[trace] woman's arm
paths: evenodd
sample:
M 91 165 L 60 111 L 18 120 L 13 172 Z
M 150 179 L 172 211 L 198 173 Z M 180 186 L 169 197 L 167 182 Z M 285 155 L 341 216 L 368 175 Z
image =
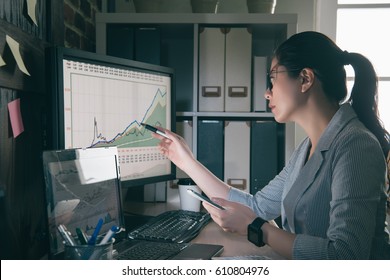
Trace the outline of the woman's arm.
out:
M 162 154 L 169 158 L 175 165 L 186 173 L 202 190 L 208 197 L 218 197 L 227 198 L 230 187 L 218 178 L 212 173 L 193 156 L 192 152 L 185 141 L 182 137 L 168 130 L 162 128 L 158 128 L 166 133 L 165 134 L 170 138 L 168 139 L 152 132 L 153 137 L 160 139 L 159 148 Z
M 219 198 L 213 198 L 212 200 L 225 208 L 225 210 L 220 210 L 213 207 L 206 203 L 203 203 L 204 208 L 209 212 L 213 219 L 223 230 L 247 236 L 247 228 L 257 216 L 250 208 L 240 203 L 229 201 Z M 292 259 L 293 245 L 296 235 L 279 228 L 270 223 L 265 223 L 261 229 L 263 233 L 263 241 L 272 248 L 275 252 L 284 257 L 290 259 Z

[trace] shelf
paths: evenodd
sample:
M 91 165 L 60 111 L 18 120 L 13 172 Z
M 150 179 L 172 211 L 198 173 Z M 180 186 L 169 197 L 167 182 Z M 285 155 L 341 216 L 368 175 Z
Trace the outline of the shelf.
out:
M 201 13 L 197 14 L 187 13 L 98 13 L 96 16 L 96 23 L 130 23 L 135 24 L 139 23 L 156 24 L 201 24 L 205 23 L 210 24 L 222 24 L 226 25 L 226 23 L 243 24 L 264 24 L 268 25 L 277 24 L 288 24 L 290 23 L 295 25 L 297 22 L 297 14 L 261 14 L 251 13 L 245 14 L 233 13 L 213 14 Z
M 181 117 L 206 117 L 225 118 L 274 118 L 273 114 L 269 112 L 177 112 L 176 116 Z

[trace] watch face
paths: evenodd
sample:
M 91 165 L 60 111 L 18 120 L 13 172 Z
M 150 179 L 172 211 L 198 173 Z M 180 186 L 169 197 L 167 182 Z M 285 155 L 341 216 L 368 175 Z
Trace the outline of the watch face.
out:
M 261 228 L 261 227 L 266 221 L 263 220 L 259 218 L 257 218 L 251 223 L 253 224 L 248 225 L 248 231 L 247 229 L 248 234 L 247 239 L 248 237 L 248 240 L 257 246 L 259 246 L 260 247 L 265 245 L 265 243 L 263 241 L 263 234 Z
M 258 245 L 258 236 L 257 231 L 256 233 L 252 227 L 248 232 L 248 240 L 256 245 Z

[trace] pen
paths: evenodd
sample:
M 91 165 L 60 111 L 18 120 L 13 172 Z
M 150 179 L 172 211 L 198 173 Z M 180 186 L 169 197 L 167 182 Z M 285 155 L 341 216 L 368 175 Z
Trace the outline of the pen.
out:
M 99 244 L 102 245 L 100 244 L 105 244 L 110 241 L 113 236 L 114 236 L 116 232 L 118 232 L 120 228 L 117 226 L 112 226 L 111 228 L 106 234 Z
M 95 245 L 97 237 L 99 233 L 103 223 L 103 219 L 101 217 L 98 222 L 92 235 L 88 241 L 88 245 Z
M 88 239 L 86 235 L 82 230 L 83 229 L 77 228 L 76 229 L 76 233 L 80 242 L 81 245 L 86 245 L 88 241 Z
M 157 128 L 147 124 L 143 123 L 140 124 L 146 128 L 146 129 L 151 131 L 164 137 L 168 139 L 171 139 L 162 131 L 157 129 Z

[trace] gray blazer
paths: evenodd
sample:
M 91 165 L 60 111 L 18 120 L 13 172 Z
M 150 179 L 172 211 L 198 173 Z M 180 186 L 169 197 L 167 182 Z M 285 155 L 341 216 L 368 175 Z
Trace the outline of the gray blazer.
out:
M 270 220 L 281 216 L 283 229 L 289 232 L 297 234 L 293 247 L 293 259 L 364 259 L 381 257 L 384 244 L 388 242 L 388 235 L 385 224 L 386 208 L 385 176 L 386 165 L 382 150 L 377 140 L 358 119 L 350 104 L 343 104 L 334 116 L 321 137 L 315 151 L 310 159 L 305 163 L 311 144 L 307 137 L 293 154 L 289 162 L 281 172 L 260 191 L 253 196 L 247 193 L 232 188 L 229 194 L 229 200 L 243 203 L 252 208 L 255 213 L 264 219 Z

